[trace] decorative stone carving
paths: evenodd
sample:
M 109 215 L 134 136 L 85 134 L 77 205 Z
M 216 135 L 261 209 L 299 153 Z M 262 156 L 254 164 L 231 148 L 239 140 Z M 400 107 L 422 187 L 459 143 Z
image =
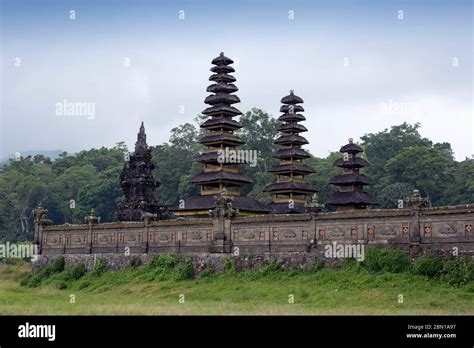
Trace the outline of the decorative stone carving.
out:
M 99 223 L 100 221 L 100 217 L 97 216 L 94 208 L 92 208 L 89 215 L 84 218 L 86 224 L 90 224 L 90 225 Z
M 369 226 L 367 230 L 367 234 L 369 238 L 373 238 L 375 234 L 375 230 L 374 226 Z
M 386 225 L 379 229 L 379 233 L 382 235 L 388 236 L 391 235 L 396 235 L 397 231 L 396 230 L 393 226 L 389 225 Z
M 468 233 L 472 233 L 473 229 L 472 224 L 466 224 L 465 227 L 465 232 Z
M 402 229 L 402 235 L 404 236 L 408 236 L 409 232 L 409 227 L 407 226 L 403 226 Z
M 446 223 L 442 225 L 443 226 L 439 229 L 439 233 L 445 235 L 454 235 L 457 233 L 457 229 L 455 225 L 455 223 Z
M 203 238 L 203 236 L 202 236 L 201 232 L 192 232 L 191 235 L 191 239 L 195 241 L 202 240 Z
M 256 239 L 256 236 L 254 232 L 250 230 L 246 231 L 241 232 L 242 239 L 245 240 L 252 240 Z
M 425 225 L 424 227 L 424 231 L 425 235 L 431 236 L 432 229 L 431 225 Z
M 228 218 L 226 219 L 231 219 L 237 216 L 239 213 L 238 209 L 234 209 L 232 206 L 233 202 L 233 197 L 227 194 L 227 190 L 224 189 L 218 196 L 214 196 L 216 208 L 209 210 L 209 215 L 214 218 L 223 219 Z
M 34 219 L 34 223 L 39 225 L 42 226 L 47 226 L 52 224 L 52 222 L 48 217 L 48 209 L 42 207 L 42 205 L 40 201 L 37 207 L 38 208 L 33 209 L 32 211 Z

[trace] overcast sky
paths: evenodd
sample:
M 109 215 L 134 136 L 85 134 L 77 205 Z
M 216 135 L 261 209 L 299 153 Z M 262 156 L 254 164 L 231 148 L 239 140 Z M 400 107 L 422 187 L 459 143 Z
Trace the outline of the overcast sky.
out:
M 349 137 L 359 138 L 366 133 L 377 132 L 405 121 L 422 123 L 421 133 L 435 142 L 451 142 L 457 160 L 473 155 L 473 50 L 472 3 L 467 1 L 231 1 L 109 1 L 83 1 L 3 0 L 1 12 L 1 78 L 0 157 L 27 150 L 66 150 L 70 152 L 104 146 L 110 147 L 121 140 L 133 146 L 141 120 L 145 122 L 150 146 L 166 142 L 173 127 L 190 121 L 206 107 L 204 103 L 212 59 L 222 51 L 235 61 L 238 95 L 242 102 L 235 106 L 244 112 L 256 106 L 278 117 L 281 98 L 291 89 L 304 99 L 308 144 L 307 149 L 316 156 L 324 156 L 344 145 Z M 65 102 L 85 102 L 95 106 L 94 117 L 58 115 L 57 104 Z

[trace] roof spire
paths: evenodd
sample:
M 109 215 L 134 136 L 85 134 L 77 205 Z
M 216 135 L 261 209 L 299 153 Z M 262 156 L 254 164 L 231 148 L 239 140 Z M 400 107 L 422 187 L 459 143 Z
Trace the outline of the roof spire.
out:
M 367 161 L 356 154 L 363 152 L 362 148 L 353 142 L 353 138 L 349 138 L 349 143 L 341 147 L 340 152 L 346 154 L 345 157 L 337 159 L 333 165 L 344 169 L 343 173 L 332 177 L 329 183 L 338 187 L 340 190 L 327 199 L 326 203 L 336 206 L 336 210 L 345 210 L 364 209 L 369 205 L 374 205 L 378 204 L 375 199 L 363 190 L 364 186 L 372 184 L 371 179 L 367 176 L 360 173 L 360 169 L 368 165 Z
M 305 204 L 310 196 L 316 192 L 316 188 L 304 181 L 305 176 L 314 172 L 314 169 L 304 164 L 302 160 L 311 156 L 300 147 L 309 142 L 299 134 L 307 131 L 306 127 L 298 123 L 306 118 L 296 112 L 304 112 L 303 107 L 299 104 L 303 103 L 303 99 L 295 95 L 293 90 L 290 90 L 290 94 L 280 99 L 282 104 L 280 111 L 284 113 L 278 120 L 282 122 L 277 129 L 280 133 L 280 137 L 275 140 L 274 143 L 283 146 L 275 153 L 274 157 L 279 159 L 279 164 L 272 167 L 269 171 L 277 176 L 276 182 L 265 187 L 264 190 L 272 195 L 272 203 L 269 204 L 277 214 L 301 213 L 305 213 Z

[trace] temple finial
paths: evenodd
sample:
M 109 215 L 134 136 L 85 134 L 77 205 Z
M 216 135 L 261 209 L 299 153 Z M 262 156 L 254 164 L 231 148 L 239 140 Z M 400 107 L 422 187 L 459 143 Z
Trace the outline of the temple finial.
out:
M 290 95 L 294 95 L 294 91 L 292 88 L 290 91 Z
M 350 145 L 351 144 L 353 143 L 353 138 L 349 138 L 348 140 Z

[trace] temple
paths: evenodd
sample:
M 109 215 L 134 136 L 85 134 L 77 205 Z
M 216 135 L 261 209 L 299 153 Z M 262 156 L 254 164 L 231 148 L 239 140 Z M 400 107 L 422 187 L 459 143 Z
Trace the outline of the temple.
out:
M 365 175 L 359 173 L 360 169 L 368 165 L 367 161 L 357 155 L 363 151 L 358 145 L 353 143 L 353 139 L 351 137 L 348 143 L 339 150 L 343 153 L 343 157 L 336 160 L 334 165 L 343 169 L 343 173 L 332 177 L 329 183 L 339 187 L 339 191 L 332 195 L 325 203 L 335 206 L 337 211 L 344 210 L 366 209 L 368 205 L 377 205 L 377 201 L 363 190 L 363 186 L 371 184 L 371 179 Z
M 241 215 L 256 214 L 266 214 L 271 210 L 265 205 L 249 197 L 241 196 L 241 186 L 253 183 L 252 179 L 239 172 L 239 163 L 245 163 L 236 154 L 238 146 L 245 143 L 233 133 L 242 127 L 240 123 L 232 119 L 242 114 L 239 110 L 232 105 L 241 101 L 234 93 L 239 89 L 233 84 L 236 80 L 230 73 L 236 72 L 230 65 L 234 62 L 222 53 L 212 61 L 213 66 L 210 71 L 214 73 L 209 79 L 213 83 L 206 88 L 212 94 L 205 98 L 205 103 L 210 106 L 201 113 L 209 117 L 201 126 L 207 133 L 199 142 L 207 147 L 207 152 L 198 156 L 195 161 L 204 164 L 204 171 L 190 178 L 190 182 L 199 186 L 199 194 L 180 201 L 178 205 L 172 208 L 176 216 L 200 216 L 209 214 L 209 209 L 215 208 L 215 196 L 221 194 L 232 196 L 232 205 Z
M 277 182 L 266 187 L 265 191 L 272 194 L 272 201 L 269 205 L 275 213 L 283 214 L 300 213 L 305 213 L 305 205 L 311 195 L 317 191 L 315 187 L 305 182 L 305 176 L 314 172 L 313 168 L 303 164 L 303 159 L 311 157 L 301 146 L 309 143 L 306 139 L 298 134 L 308 131 L 305 126 L 298 124 L 306 118 L 297 112 L 304 112 L 303 106 L 297 104 L 303 103 L 303 99 L 297 96 L 291 90 L 289 95 L 281 99 L 282 104 L 280 111 L 284 113 L 277 119 L 283 123 L 276 129 L 281 132 L 281 136 L 275 140 L 275 144 L 281 145 L 281 148 L 273 156 L 279 160 L 279 164 L 268 170 L 277 176 Z
M 119 205 L 118 219 L 121 221 L 141 221 L 145 214 L 154 219 L 163 219 L 167 217 L 167 209 L 159 205 L 156 200 L 154 193 L 155 189 L 160 185 L 159 181 L 154 179 L 153 171 L 155 166 L 152 160 L 151 148 L 149 148 L 146 142 L 146 132 L 142 121 L 135 146 L 135 152 L 129 155 L 129 159 L 125 164 L 120 175 L 120 182 L 125 198 L 124 202 Z

